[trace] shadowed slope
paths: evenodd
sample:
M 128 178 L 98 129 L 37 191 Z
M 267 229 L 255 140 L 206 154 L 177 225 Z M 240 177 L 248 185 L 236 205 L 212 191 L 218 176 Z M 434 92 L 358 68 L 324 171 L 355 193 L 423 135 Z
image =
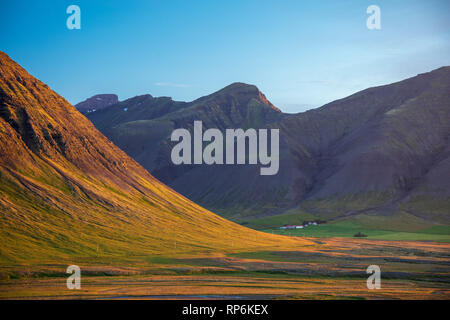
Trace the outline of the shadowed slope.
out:
M 65 100 L 40 81 L 30 75 L 4 53 L 0 52 L 0 234 L 3 243 L 0 249 L 0 263 L 27 262 L 49 262 L 78 257 L 96 257 L 114 259 L 130 258 L 163 253 L 223 250 L 235 250 L 264 246 L 292 246 L 304 243 L 298 240 L 264 234 L 237 225 L 221 218 L 195 204 L 161 183 L 96 130 L 90 122 Z
M 450 67 L 444 67 L 393 84 L 367 89 L 314 110 L 284 120 L 280 125 L 284 137 L 288 137 L 288 143 L 298 167 L 304 170 L 306 162 L 310 164 L 308 180 L 301 180 L 304 190 L 298 188 L 298 199 L 307 200 L 302 207 L 311 212 L 315 212 L 323 217 L 342 217 L 356 215 L 363 213 L 385 216 L 398 212 L 409 214 L 429 222 L 450 223 L 449 208 L 449 187 L 448 170 L 450 122 Z
M 417 225 L 430 226 L 435 223 L 450 224 L 449 184 L 448 173 L 449 164 L 450 104 L 450 67 L 444 67 L 396 83 L 367 89 L 314 110 L 292 115 L 280 113 L 255 86 L 237 83 L 189 103 L 171 102 L 176 108 L 159 103 L 157 98 L 152 98 L 152 105 L 140 100 L 138 104 L 124 102 L 88 116 L 101 131 L 160 180 L 194 201 L 214 211 L 239 221 L 283 213 L 298 215 L 297 222 L 312 218 L 337 219 L 369 214 L 388 218 L 393 215 L 405 215 L 405 226 L 412 219 L 417 220 Z M 170 159 L 171 146 L 170 135 L 173 129 L 181 127 L 192 130 L 193 120 L 201 120 L 206 128 L 280 128 L 280 170 L 276 176 L 259 176 L 259 166 L 246 165 L 174 166 Z M 120 107 L 131 104 L 127 112 Z M 138 97 L 127 100 L 135 101 Z

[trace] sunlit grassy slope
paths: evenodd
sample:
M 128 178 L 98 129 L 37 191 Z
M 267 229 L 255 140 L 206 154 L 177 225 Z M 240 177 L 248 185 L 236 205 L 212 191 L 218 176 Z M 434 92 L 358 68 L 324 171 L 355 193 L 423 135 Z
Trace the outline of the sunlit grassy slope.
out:
M 153 178 L 150 174 L 96 130 L 92 124 L 65 100 L 44 84 L 30 75 L 4 53 L 0 52 L 0 247 L 0 264 L 24 263 L 28 264 L 61 262 L 65 260 L 93 260 L 108 262 L 142 259 L 149 255 L 197 252 L 252 250 L 256 248 L 270 247 L 287 249 L 306 245 L 308 241 L 257 232 L 227 221 L 195 204 Z

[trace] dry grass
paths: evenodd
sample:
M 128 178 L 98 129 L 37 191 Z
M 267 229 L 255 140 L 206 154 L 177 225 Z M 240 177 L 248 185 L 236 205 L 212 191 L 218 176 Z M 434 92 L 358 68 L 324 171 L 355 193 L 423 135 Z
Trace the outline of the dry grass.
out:
M 184 299 L 222 299 L 226 298 L 253 299 L 450 299 L 450 244 L 432 243 L 381 241 L 354 239 L 315 239 L 316 243 L 312 246 L 290 251 L 262 251 L 198 254 L 179 254 L 149 257 L 146 261 L 116 267 L 106 264 L 80 264 L 82 271 L 82 289 L 75 291 L 66 289 L 65 265 L 52 265 L 4 267 L 1 270 L 4 280 L 0 281 L 0 297 L 10 299 Z M 366 267 L 372 264 L 380 265 L 382 273 L 382 289 L 369 291 L 366 286 Z

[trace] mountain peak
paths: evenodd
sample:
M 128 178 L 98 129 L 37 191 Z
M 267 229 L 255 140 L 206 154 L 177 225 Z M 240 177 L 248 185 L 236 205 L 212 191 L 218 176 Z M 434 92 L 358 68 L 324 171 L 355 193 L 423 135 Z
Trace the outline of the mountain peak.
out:
M 234 82 L 230 84 L 222 89 L 223 90 L 237 90 L 241 89 L 246 90 L 252 90 L 259 91 L 259 90 L 256 85 L 249 84 L 242 82 Z
M 119 102 L 118 96 L 115 94 L 97 94 L 75 105 L 75 106 L 79 111 L 83 113 L 87 113 L 104 109 L 111 105 L 115 104 Z
M 7 62 L 17 64 L 17 63 L 10 58 L 5 52 L 1 51 L 0 52 L 0 61 L 2 65 L 6 63 Z
M 258 88 L 257 86 L 251 84 L 247 84 L 242 82 L 234 82 L 218 91 L 212 94 L 202 98 L 198 99 L 199 100 L 221 97 L 222 96 L 230 96 L 240 101 L 246 100 L 247 101 L 254 99 L 263 104 L 266 105 L 272 109 L 281 113 L 281 110 L 274 106 Z

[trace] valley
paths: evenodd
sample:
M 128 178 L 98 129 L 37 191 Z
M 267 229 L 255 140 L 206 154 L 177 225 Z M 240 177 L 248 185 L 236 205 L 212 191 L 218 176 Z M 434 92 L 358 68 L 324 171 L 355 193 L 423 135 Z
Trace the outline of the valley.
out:
M 330 238 L 311 239 L 311 245 L 287 251 L 281 251 L 267 248 L 262 251 L 244 251 L 202 254 L 175 253 L 137 259 L 132 263 L 116 262 L 112 264 L 106 256 L 84 261 L 82 267 L 81 290 L 67 290 L 66 285 L 65 265 L 55 264 L 30 267 L 1 267 L 0 298 L 28 299 L 234 299 L 449 299 L 450 295 L 450 245 L 426 242 L 390 241 Z M 366 267 L 373 264 L 379 265 L 381 269 L 381 290 L 369 290 L 366 286 Z
M 204 208 L 157 179 L 97 130 L 91 122 L 47 85 L 32 76 L 4 53 L 0 52 L 0 240 L 0 299 L 331 299 L 449 299 L 450 248 L 447 224 L 448 218 L 446 185 L 446 154 L 442 148 L 434 162 L 425 156 L 428 170 L 414 186 L 434 187 L 431 198 L 427 192 L 414 194 L 405 175 L 398 178 L 402 199 L 401 210 L 389 211 L 390 195 L 385 193 L 355 194 L 309 199 L 278 215 L 271 211 L 285 203 L 287 196 L 297 198 L 291 191 L 278 187 L 287 181 L 295 182 L 295 190 L 308 194 L 315 193 L 313 186 L 305 188 L 301 181 L 324 181 L 323 176 L 331 177 L 334 171 L 321 170 L 334 159 L 307 160 L 308 149 L 287 150 L 286 140 L 301 136 L 316 126 L 313 120 L 282 115 L 254 86 L 235 84 L 215 94 L 200 99 L 192 106 L 163 98 L 165 106 L 143 110 L 160 116 L 170 110 L 192 122 L 197 107 L 221 111 L 220 103 L 236 98 L 239 103 L 225 104 L 244 127 L 255 124 L 257 118 L 260 125 L 284 119 L 280 130 L 280 174 L 273 176 L 260 176 L 256 168 L 243 167 L 241 172 L 228 166 L 217 176 L 213 167 L 197 176 L 194 169 L 176 169 L 162 166 L 158 174 L 182 174 L 192 190 L 193 183 L 211 188 L 214 204 L 228 203 L 227 209 L 237 224 Z M 382 288 L 374 291 L 366 287 L 368 265 L 378 265 L 381 269 Z M 297 231 L 279 231 L 280 224 L 313 220 L 317 215 L 327 222 Z M 81 290 L 68 290 L 66 268 L 72 264 L 81 267 Z M 177 126 L 176 117 L 167 122 L 137 121 L 139 125 L 150 126 L 164 141 L 168 129 Z M 430 139 L 434 147 L 441 145 L 442 134 L 448 133 L 444 125 Z M 316 177 L 302 175 L 297 164 L 301 159 Z M 433 104 L 436 108 L 445 97 L 439 87 Z M 160 102 L 161 98 L 137 97 L 136 105 L 145 101 Z M 249 208 L 258 210 L 259 216 L 245 221 Z M 123 102 L 105 107 L 100 112 L 124 108 Z M 222 120 L 222 128 L 233 122 L 212 116 L 215 126 Z M 158 155 L 159 142 L 150 145 L 149 154 Z M 352 234 L 363 231 L 368 238 L 351 238 Z M 346 144 L 346 138 L 336 140 L 326 137 L 334 141 L 332 145 Z M 127 125 L 126 134 L 133 133 L 136 127 Z M 440 70 L 435 77 L 446 77 L 446 70 Z M 316 118 L 328 124 L 326 115 Z M 134 116 L 130 105 L 126 115 Z M 351 124 L 339 123 L 339 130 Z M 120 122 L 123 118 L 114 116 L 110 118 Z M 418 164 L 411 159 L 411 170 Z M 213 181 L 212 185 L 204 184 L 205 179 Z M 382 211 L 376 211 L 377 206 L 384 206 Z M 321 145 L 315 140 L 310 146 Z

